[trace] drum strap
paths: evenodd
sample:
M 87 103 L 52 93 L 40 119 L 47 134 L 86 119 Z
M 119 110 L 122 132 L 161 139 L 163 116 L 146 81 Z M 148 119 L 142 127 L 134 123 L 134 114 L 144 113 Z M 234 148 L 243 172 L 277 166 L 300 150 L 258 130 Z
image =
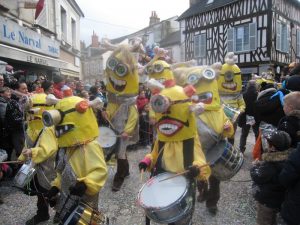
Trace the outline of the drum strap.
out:
M 186 169 L 190 166 L 191 166 L 194 160 L 194 138 L 192 138 L 183 141 L 183 154 L 184 168 Z M 156 162 L 154 176 L 163 172 L 165 172 L 165 171 L 162 167 L 162 159 L 163 155 L 164 147 L 165 142 L 159 141 L 158 142 L 158 147 L 160 150 L 161 151 Z

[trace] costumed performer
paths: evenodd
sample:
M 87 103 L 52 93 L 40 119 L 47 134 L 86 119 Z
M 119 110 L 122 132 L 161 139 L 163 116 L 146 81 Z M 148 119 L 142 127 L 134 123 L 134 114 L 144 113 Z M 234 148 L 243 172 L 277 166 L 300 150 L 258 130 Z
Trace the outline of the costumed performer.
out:
M 107 169 L 102 150 L 96 139 L 99 134 L 98 126 L 92 107 L 102 103 L 99 97 L 90 102 L 72 94 L 72 90 L 64 86 L 63 91 L 65 97 L 57 102 L 54 110 L 45 111 L 43 114 L 43 122 L 45 126 L 55 126 L 55 132 L 58 142 L 59 150 L 56 157 L 56 167 L 57 175 L 56 179 L 52 182 L 52 186 L 50 190 L 46 195 L 50 204 L 55 205 L 56 213 L 55 220 L 64 221 L 68 215 L 69 211 L 78 199 L 90 205 L 93 209 L 98 210 L 98 202 L 99 192 L 104 185 L 107 178 Z M 57 193 L 61 194 L 57 200 Z
M 175 84 L 173 73 L 170 69 L 170 65 L 162 60 L 158 60 L 144 68 L 150 77 L 160 81 L 165 86 L 159 92 L 151 97 L 150 101 L 151 107 L 155 114 L 157 133 L 157 138 L 155 142 L 151 153 L 146 155 L 144 159 L 139 164 L 139 169 L 151 171 L 151 176 L 155 176 L 164 172 L 179 173 L 189 169 L 188 175 L 192 187 L 193 199 L 193 206 L 195 202 L 195 177 L 199 180 L 207 180 L 210 174 L 210 167 L 208 166 L 199 169 L 199 167 L 206 164 L 205 156 L 202 151 L 200 142 L 197 133 L 195 114 L 191 112 L 189 108 L 192 104 L 190 98 L 196 90 L 190 86 L 183 88 Z M 185 217 L 171 224 L 191 224 L 193 211 Z M 146 223 L 151 224 L 147 218 Z
M 175 69 L 174 72 L 176 80 L 181 86 L 192 85 L 196 88 L 196 92 L 192 97 L 192 99 L 195 104 L 191 107 L 196 114 L 197 122 L 197 128 L 201 145 L 207 161 L 211 160 L 213 154 L 219 154 L 215 148 L 220 141 L 233 136 L 234 132 L 233 126 L 232 124 L 225 114 L 220 104 L 220 99 L 218 91 L 218 84 L 216 80 L 222 66 L 220 63 L 216 63 L 210 66 L 200 66 L 196 67 Z M 205 202 L 209 212 L 214 215 L 217 213 L 217 204 L 220 198 L 220 181 L 214 174 L 214 170 L 212 170 L 212 174 L 209 178 L 208 182 L 202 181 L 198 181 L 197 185 L 199 191 L 198 202 Z
M 37 195 L 37 212 L 32 218 L 26 221 L 26 225 L 33 225 L 38 224 L 49 219 L 49 205 L 44 195 L 51 189 L 51 182 L 55 179 L 56 175 L 54 166 L 55 162 L 55 156 L 58 149 L 57 139 L 56 139 L 53 126 L 48 127 L 44 127 L 42 121 L 42 113 L 46 110 L 50 110 L 54 106 L 46 104 L 46 95 L 41 88 L 36 91 L 38 92 L 30 97 L 30 108 L 25 110 L 26 112 L 26 118 L 28 122 L 28 127 L 25 134 L 26 138 L 25 147 L 17 160 L 24 161 L 30 158 L 35 165 L 36 173 L 25 190 L 25 194 L 32 195 Z
M 226 115 L 230 118 L 232 113 L 233 112 L 240 112 L 235 114 L 235 116 L 231 118 L 234 128 L 236 131 L 238 118 L 237 114 L 244 112 L 245 108 L 245 103 L 243 99 L 242 90 L 242 83 L 241 72 L 240 68 L 236 65 L 237 57 L 233 52 L 228 52 L 225 57 L 225 62 L 222 66 L 221 72 L 218 78 L 218 85 L 219 93 L 224 109 Z M 234 134 L 233 137 L 228 139 L 233 146 L 234 143 Z

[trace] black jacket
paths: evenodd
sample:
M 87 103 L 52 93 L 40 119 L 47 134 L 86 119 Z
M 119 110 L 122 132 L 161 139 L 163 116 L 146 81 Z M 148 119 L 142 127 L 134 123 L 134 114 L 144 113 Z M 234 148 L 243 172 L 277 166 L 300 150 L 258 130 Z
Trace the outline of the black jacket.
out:
M 278 177 L 283 167 L 285 161 L 288 157 L 289 151 L 285 151 L 281 152 L 264 153 L 262 156 L 263 161 L 253 166 L 250 170 L 250 174 L 253 181 L 253 194 L 255 199 L 260 203 L 265 205 L 270 208 L 280 210 L 281 205 L 284 199 L 285 191 L 285 187 L 279 183 Z
M 290 225 L 300 225 L 300 143 L 298 143 L 297 150 L 291 153 L 282 170 L 279 176 L 279 182 L 287 188 L 287 192 L 281 210 L 281 214 L 284 220 Z
M 291 142 L 292 147 L 296 148 L 297 147 L 297 143 L 300 142 L 300 110 L 295 110 L 288 116 L 286 116 L 281 119 L 278 124 L 277 128 L 280 130 L 287 132 L 290 136 L 292 140 L 292 144 Z

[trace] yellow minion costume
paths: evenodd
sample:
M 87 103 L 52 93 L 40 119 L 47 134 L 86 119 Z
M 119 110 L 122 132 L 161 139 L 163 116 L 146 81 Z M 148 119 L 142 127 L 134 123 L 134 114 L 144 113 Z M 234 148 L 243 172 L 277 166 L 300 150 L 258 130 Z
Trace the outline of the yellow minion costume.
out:
M 174 77 L 169 65 L 165 62 L 161 60 L 156 60 L 151 66 L 154 68 L 145 68 L 149 76 L 158 80 L 164 84 L 165 88 L 155 95 L 152 96 L 150 102 L 152 109 L 155 113 L 157 132 L 157 138 L 151 153 L 146 155 L 139 165 L 140 169 L 147 169 L 152 171 L 152 176 L 166 171 L 168 172 L 179 173 L 191 168 L 191 167 L 196 168 L 202 166 L 206 163 L 205 157 L 202 151 L 200 142 L 198 137 L 194 113 L 190 112 L 191 101 L 190 98 L 194 91 L 193 87 L 189 86 L 185 88 L 175 85 Z M 203 180 L 207 180 L 210 174 L 210 170 L 209 166 L 206 166 L 192 176 L 197 176 L 197 179 Z M 175 225 L 184 224 L 189 224 L 192 218 L 192 213 L 183 219 L 174 223 Z
M 106 110 L 107 116 L 117 135 L 121 135 L 117 142 L 116 150 L 117 160 L 117 171 L 114 177 L 112 188 L 113 191 L 119 191 L 124 181 L 124 178 L 129 175 L 129 165 L 126 154 L 127 145 L 137 143 L 139 135 L 138 130 L 138 112 L 136 106 L 136 97 L 138 93 L 139 81 L 137 62 L 127 46 L 119 46 L 112 54 L 107 61 L 105 73 L 107 78 L 107 83 L 106 87 L 108 94 L 108 104 Z
M 187 68 L 177 69 L 174 71 L 177 82 L 184 86 L 187 85 L 193 85 L 197 91 L 192 97 L 195 104 L 191 107 L 197 116 L 197 127 L 200 141 L 207 160 L 211 160 L 209 156 L 213 154 L 219 154 L 215 149 L 215 148 L 219 141 L 225 138 L 230 137 L 235 133 L 232 124 L 225 114 L 220 104 L 220 99 L 218 89 L 217 76 L 221 68 L 220 64 L 217 63 L 211 66 L 203 66 Z M 217 203 L 220 197 L 220 181 L 212 174 L 209 178 L 209 186 L 207 182 L 198 181 L 199 194 L 198 201 L 206 201 L 206 205 L 210 213 L 216 213 Z
M 42 113 L 46 110 L 53 108 L 54 107 L 46 105 L 46 94 L 42 93 L 37 93 L 30 97 L 31 106 L 27 113 L 28 127 L 26 134 L 26 144 L 27 148 L 24 149 L 18 159 L 18 160 L 25 161 L 27 158 L 29 156 L 34 164 L 35 164 L 36 174 L 31 182 L 30 181 L 29 187 L 26 191 L 29 195 L 36 193 L 38 198 L 37 205 L 37 214 L 32 218 L 26 222 L 27 225 L 32 224 L 36 224 L 40 222 L 45 221 L 49 219 L 48 204 L 43 195 L 51 188 L 51 181 L 53 181 L 56 176 L 54 167 L 55 155 L 58 149 L 58 146 L 53 127 L 48 127 L 44 128 L 42 121 Z
M 229 52 L 225 57 L 225 62 L 222 66 L 221 73 L 220 71 L 220 76 L 218 78 L 218 87 L 221 100 L 222 104 L 225 104 L 225 108 L 227 108 L 226 105 L 228 105 L 232 110 L 242 112 L 245 110 L 245 103 L 243 99 L 242 90 L 242 84 L 241 71 L 239 67 L 234 63 L 237 59 L 233 52 Z M 234 141 L 234 137 L 230 139 L 230 141 L 233 145 Z M 234 125 L 235 130 L 236 128 L 236 121 L 233 121 Z M 225 113 L 229 111 L 227 110 L 226 109 Z M 232 117 L 235 118 L 237 117 Z
M 52 183 L 52 187 L 46 196 L 51 202 L 59 192 L 61 193 L 58 201 L 56 204 L 56 210 L 61 221 L 63 220 L 69 209 L 74 203 L 68 199 L 79 198 L 87 203 L 97 210 L 98 208 L 98 197 L 100 189 L 104 186 L 107 176 L 107 169 L 104 157 L 103 152 L 96 139 L 99 134 L 97 122 L 94 114 L 89 102 L 79 97 L 70 94 L 66 95 L 67 91 L 64 94 L 65 98 L 58 101 L 54 110 L 45 111 L 43 114 L 43 121 L 45 126 L 55 126 L 55 133 L 58 140 L 59 151 L 56 158 L 56 165 L 57 177 Z

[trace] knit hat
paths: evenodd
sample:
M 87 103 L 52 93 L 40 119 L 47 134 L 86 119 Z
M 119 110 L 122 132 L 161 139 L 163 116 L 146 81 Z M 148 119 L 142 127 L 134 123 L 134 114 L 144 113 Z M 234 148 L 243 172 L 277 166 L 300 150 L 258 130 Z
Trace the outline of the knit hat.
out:
M 56 84 L 61 82 L 65 80 L 64 79 L 62 76 L 56 75 L 53 77 L 53 82 L 56 83 Z
M 285 88 L 291 91 L 300 91 L 300 75 L 295 75 L 288 77 L 285 81 L 284 88 Z
M 275 131 L 266 136 L 266 138 L 270 145 L 274 146 L 274 148 L 278 151 L 282 151 L 286 150 L 290 147 L 291 143 L 291 139 L 288 133 L 287 132 L 278 130 L 279 131 Z
M 53 82 L 49 81 L 46 80 L 42 82 L 41 86 L 44 90 L 45 91 L 46 91 L 51 87 L 52 83 Z

